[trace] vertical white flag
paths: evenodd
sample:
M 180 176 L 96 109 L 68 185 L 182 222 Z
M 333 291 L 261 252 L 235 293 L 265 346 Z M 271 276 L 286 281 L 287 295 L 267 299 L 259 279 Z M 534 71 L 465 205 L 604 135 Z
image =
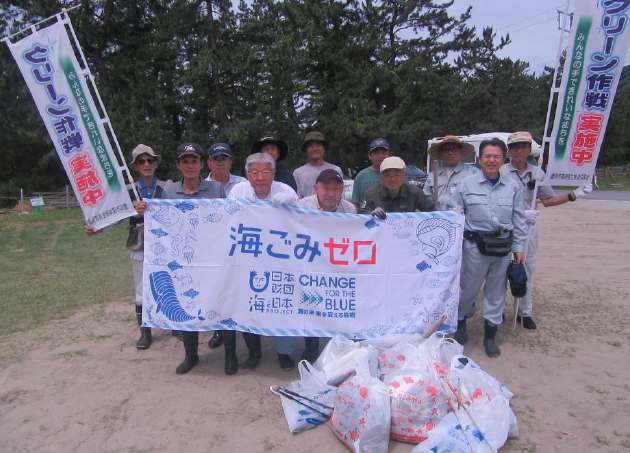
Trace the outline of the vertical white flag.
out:
M 594 173 L 616 91 L 623 67 L 630 40 L 629 26 L 627 13 L 630 6 L 629 0 L 578 0 L 576 4 L 569 47 L 563 69 L 561 89 L 556 110 L 546 181 L 551 185 L 568 185 L 581 186 L 587 184 Z
M 60 16 L 56 16 L 57 20 L 53 25 L 41 29 L 15 43 L 6 40 L 12 54 L 20 69 L 65 169 L 83 212 L 87 224 L 97 230 L 135 214 L 129 195 L 125 187 L 122 170 L 116 159 L 101 119 L 75 55 L 64 24 L 68 19 L 62 20 Z

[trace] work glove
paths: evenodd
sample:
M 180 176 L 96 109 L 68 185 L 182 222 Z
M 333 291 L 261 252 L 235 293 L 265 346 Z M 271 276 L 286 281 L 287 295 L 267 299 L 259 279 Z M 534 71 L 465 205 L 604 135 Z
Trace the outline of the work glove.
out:
M 539 212 L 540 211 L 534 210 L 525 210 L 526 218 L 526 223 L 529 225 L 535 225 L 537 216 L 538 216 Z
M 288 193 L 284 193 L 280 192 L 272 196 L 271 200 L 274 205 L 291 204 L 292 204 L 296 201 L 294 196 Z
M 586 185 L 582 187 L 581 187 L 574 191 L 574 194 L 576 198 L 584 198 L 588 196 L 592 191 L 593 187 L 592 183 L 590 183 Z
M 386 214 L 382 207 L 376 207 L 371 213 L 371 215 L 381 220 L 385 220 L 386 218 Z

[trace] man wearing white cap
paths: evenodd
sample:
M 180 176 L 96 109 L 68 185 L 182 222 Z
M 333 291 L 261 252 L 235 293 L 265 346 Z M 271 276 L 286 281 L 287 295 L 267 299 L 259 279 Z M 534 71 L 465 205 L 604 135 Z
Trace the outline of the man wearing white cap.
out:
M 416 186 L 405 183 L 406 173 L 406 166 L 404 161 L 400 157 L 392 156 L 383 160 L 380 166 L 380 171 L 382 182 L 371 188 L 367 191 L 359 209 L 359 213 L 365 213 L 372 214 L 381 219 L 385 219 L 387 212 L 396 212 L 433 211 L 431 199 L 424 194 L 423 191 Z
M 136 348 L 140 350 L 148 349 L 152 342 L 151 328 L 142 326 L 143 275 L 143 262 L 144 258 L 143 243 L 138 238 L 139 231 L 143 228 L 144 220 L 142 215 L 130 216 L 130 229 L 127 247 L 130 251 L 130 258 L 133 264 L 133 276 L 135 292 L 135 308 L 136 318 L 142 334 L 136 343 Z M 142 199 L 162 198 L 166 182 L 158 180 L 155 176 L 156 169 L 161 161 L 161 156 L 155 154 L 152 148 L 139 143 L 132 152 L 132 159 L 128 166 L 139 174 L 139 179 L 135 184 L 137 191 Z M 102 230 L 94 231 L 91 227 L 85 226 L 84 231 L 90 236 L 104 232 Z M 129 185 L 128 190 L 133 201 L 135 201 L 135 196 Z
M 574 201 L 578 198 L 586 197 L 592 190 L 592 184 L 588 184 L 576 190 L 565 195 L 556 196 L 551 186 L 544 185 L 545 172 L 539 167 L 526 162 L 532 150 L 532 137 L 530 133 L 525 131 L 512 133 L 508 138 L 508 154 L 510 158 L 510 162 L 501 166 L 500 173 L 510 177 L 520 186 L 527 218 L 528 237 L 525 253 L 525 267 L 527 274 L 527 291 L 525 296 L 520 299 L 518 319 L 526 329 L 536 329 L 536 325 L 533 319 L 533 309 L 532 294 L 534 286 L 532 277 L 535 269 L 538 241 L 536 219 L 539 212 L 536 205 L 532 206 L 535 183 L 538 181 L 537 197 L 545 207 L 554 206 Z
M 458 182 L 467 177 L 477 173 L 479 171 L 475 166 L 466 164 L 462 162 L 463 158 L 475 153 L 475 150 L 473 145 L 461 141 L 458 136 L 448 135 L 443 138 L 441 142 L 433 144 L 429 149 L 428 152 L 434 160 L 441 160 L 443 165 L 438 170 L 438 206 L 440 211 L 447 210 L 447 206 Z M 433 201 L 434 191 L 434 176 L 435 169 L 428 174 L 423 190 L 426 195 Z

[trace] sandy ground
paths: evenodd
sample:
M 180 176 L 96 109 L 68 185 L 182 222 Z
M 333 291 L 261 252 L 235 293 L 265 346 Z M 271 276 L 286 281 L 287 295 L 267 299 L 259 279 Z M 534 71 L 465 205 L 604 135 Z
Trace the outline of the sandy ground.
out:
M 157 332 L 151 349 L 140 352 L 133 346 L 137 338 L 131 299 L 84 311 L 67 320 L 51 323 L 36 332 L 14 335 L 0 345 L 0 452 L 321 452 L 333 453 L 346 451 L 326 425 L 295 436 L 288 431 L 278 397 L 269 392 L 269 384 L 288 384 L 298 373 L 280 371 L 271 341 L 264 339 L 264 358 L 256 372 L 241 371 L 231 378 L 223 373 L 223 349 L 210 351 L 207 347 L 208 333 L 200 336 L 201 363 L 185 376 L 177 376 L 174 369 L 183 357 L 183 346 L 167 332 Z M 520 421 L 521 438 L 509 440 L 502 452 L 630 452 L 630 283 L 628 279 L 630 268 L 630 202 L 582 201 L 544 210 L 539 217 L 541 233 L 536 295 L 537 332 L 503 325 L 499 337 L 502 354 L 497 360 L 485 357 L 481 343 L 482 321 L 478 315 L 471 321 L 471 341 L 464 351 L 514 392 L 513 407 Z M 391 441 L 389 452 L 410 452 L 413 445 Z M 239 358 L 246 358 L 246 349 L 239 334 Z

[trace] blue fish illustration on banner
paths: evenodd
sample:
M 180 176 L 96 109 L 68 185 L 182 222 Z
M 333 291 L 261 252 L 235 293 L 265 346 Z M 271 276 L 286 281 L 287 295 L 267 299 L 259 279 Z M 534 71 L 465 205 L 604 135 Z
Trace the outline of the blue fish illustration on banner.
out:
M 452 222 L 447 219 L 438 217 L 425 220 L 419 224 L 416 231 L 417 237 L 421 244 L 423 252 L 428 249 L 430 250 L 425 254 L 437 264 L 438 258 L 450 250 L 455 242 L 457 235 L 456 230 L 459 225 Z

